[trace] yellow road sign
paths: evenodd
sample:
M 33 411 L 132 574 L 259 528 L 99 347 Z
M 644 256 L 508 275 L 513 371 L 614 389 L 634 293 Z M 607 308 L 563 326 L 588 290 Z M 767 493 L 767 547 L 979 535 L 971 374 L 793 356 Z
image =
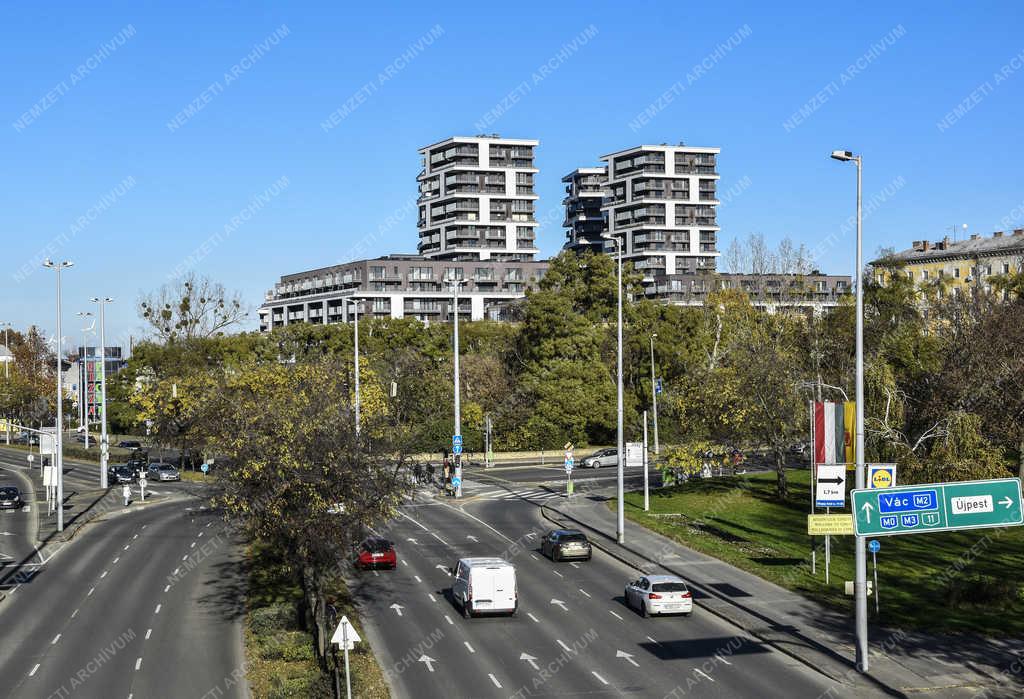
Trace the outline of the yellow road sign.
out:
M 843 513 L 841 514 L 809 514 L 807 523 L 808 527 L 808 535 L 814 536 L 829 535 L 854 535 L 854 525 L 852 513 Z

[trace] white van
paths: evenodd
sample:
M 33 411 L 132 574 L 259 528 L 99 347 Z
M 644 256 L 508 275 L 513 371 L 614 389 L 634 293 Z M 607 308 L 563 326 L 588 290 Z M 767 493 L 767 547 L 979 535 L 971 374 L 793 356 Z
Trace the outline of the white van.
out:
M 454 580 L 452 586 L 452 595 L 455 602 L 461 609 L 464 616 L 468 618 L 478 613 L 506 613 L 514 616 L 517 612 L 518 600 L 515 569 L 513 565 L 502 558 L 468 558 L 460 559 L 455 568 L 451 570 Z

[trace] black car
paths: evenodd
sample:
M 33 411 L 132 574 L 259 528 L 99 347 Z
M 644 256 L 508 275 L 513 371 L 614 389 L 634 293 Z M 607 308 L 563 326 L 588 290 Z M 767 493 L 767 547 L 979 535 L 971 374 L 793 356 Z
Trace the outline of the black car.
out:
M 585 534 L 578 530 L 566 530 L 556 529 L 547 533 L 541 542 L 541 553 L 555 561 L 566 560 L 572 558 L 590 560 L 592 556 L 592 548 Z
M 128 465 L 122 465 L 113 469 L 113 479 L 116 484 L 133 483 L 136 477 L 136 470 Z
M 141 449 L 141 442 L 134 440 L 123 440 L 117 443 L 118 448 Z
M 11 485 L 0 485 L 0 509 L 20 509 L 23 505 L 23 503 L 19 489 Z

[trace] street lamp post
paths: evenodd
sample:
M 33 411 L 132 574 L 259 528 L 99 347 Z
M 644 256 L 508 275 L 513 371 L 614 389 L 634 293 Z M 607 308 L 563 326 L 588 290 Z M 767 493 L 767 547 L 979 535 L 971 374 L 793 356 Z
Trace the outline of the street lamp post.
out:
M 63 417 L 62 412 L 63 390 L 62 373 L 61 296 L 61 270 L 73 267 L 73 262 L 65 261 L 54 263 L 48 258 L 42 263 L 44 267 L 54 269 L 56 273 L 56 389 L 56 452 L 54 459 L 56 482 L 57 522 L 57 532 L 63 532 L 63 453 L 62 425 Z
M 105 305 L 113 301 L 111 297 L 94 297 L 89 300 L 99 305 L 100 337 L 100 347 L 101 417 L 100 467 L 101 488 L 108 488 L 108 463 L 109 447 L 107 431 L 106 390 L 106 356 L 105 333 Z
M 606 240 L 613 241 L 616 247 L 617 269 L 617 421 L 617 522 L 616 539 L 619 544 L 624 544 L 624 410 L 623 369 L 623 296 L 622 273 L 622 255 L 621 240 L 617 237 L 601 236 Z
M 453 278 L 448 281 L 452 288 L 453 296 L 453 310 L 454 314 L 453 327 L 453 350 L 454 390 L 454 435 L 461 435 L 460 365 L 459 326 L 459 308 L 458 293 L 460 287 L 466 280 Z M 462 481 L 461 455 L 454 455 L 455 466 L 454 471 L 459 483 L 455 490 L 455 497 L 462 498 Z
M 0 322 L 0 326 L 4 326 L 4 349 L 11 355 L 4 358 L 5 381 L 8 385 L 4 387 L 9 390 L 9 365 L 13 359 L 13 353 L 10 353 L 9 341 L 8 336 L 8 332 L 12 324 L 8 321 Z M 9 413 L 6 415 L 5 432 L 5 440 L 7 445 L 10 445 L 10 435 L 12 424 L 12 417 Z
M 345 300 L 352 304 L 354 315 L 354 376 L 355 398 L 355 432 L 357 439 L 360 433 L 360 411 L 361 407 L 360 402 L 360 380 L 359 357 L 359 328 L 358 324 L 360 299 L 348 298 Z
M 657 392 L 656 387 L 656 376 L 654 358 L 654 340 L 658 337 L 657 333 L 653 333 L 650 337 L 650 355 L 652 390 L 653 424 L 654 448 L 654 452 L 656 456 L 659 454 L 658 420 Z
M 866 477 L 864 445 L 864 368 L 863 327 L 863 272 L 862 249 L 862 157 L 849 151 L 832 151 L 831 158 L 845 162 L 853 161 L 857 168 L 856 197 L 856 393 L 855 402 L 856 434 L 855 457 L 856 461 L 855 482 L 857 489 L 865 489 Z M 858 669 L 865 674 L 869 668 L 867 620 L 866 559 L 865 541 L 864 537 L 855 537 L 855 580 L 856 656 Z

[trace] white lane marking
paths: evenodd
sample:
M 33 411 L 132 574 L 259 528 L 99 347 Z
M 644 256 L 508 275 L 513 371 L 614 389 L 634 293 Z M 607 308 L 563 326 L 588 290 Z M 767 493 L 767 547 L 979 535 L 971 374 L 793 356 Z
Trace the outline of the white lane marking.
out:
M 552 568 L 552 572 L 556 575 L 560 577 L 564 577 L 561 573 L 556 570 L 553 570 Z
M 578 569 L 579 567 L 579 565 L 578 564 L 574 562 L 570 562 L 570 565 L 573 567 Z
M 475 653 L 475 651 L 468 641 L 464 641 L 464 644 L 469 651 L 471 653 Z
M 166 585 L 164 591 L 164 593 L 168 592 L 170 588 L 170 585 Z
M 701 675 L 712 682 L 714 682 L 713 678 L 712 678 L 708 675 L 699 669 L 695 669 L 694 672 L 697 673 Z
M 375 569 L 372 570 L 372 571 L 375 577 L 379 577 L 379 572 Z
M 116 564 L 120 559 L 120 557 L 115 557 L 115 559 L 113 559 L 113 564 Z
M 148 640 L 150 637 L 152 632 L 152 628 L 148 628 L 146 633 L 145 636 L 145 640 Z
M 454 623 L 450 617 L 449 615 L 444 615 L 444 617 L 448 624 L 453 625 L 454 625 Z
M 76 617 L 79 612 L 79 609 L 75 609 L 70 618 L 72 619 Z
M 661 645 L 660 642 L 656 641 L 656 640 L 649 636 L 645 637 L 650 641 L 660 646 Z
M 431 593 L 427 592 L 428 596 L 431 600 L 432 602 L 436 603 L 437 601 L 436 597 Z
M 39 669 L 40 665 L 41 664 L 37 663 L 28 674 L 29 677 L 34 676 L 38 669 Z
M 536 560 L 540 560 L 538 556 L 534 553 L 531 553 L 530 556 Z
M 137 539 L 139 535 L 138 534 L 134 534 L 132 538 L 133 540 Z
M 212 526 L 213 522 L 209 522 L 211 523 L 207 523 L 206 527 L 208 528 L 208 527 Z
M 187 554 L 183 556 L 182 559 L 184 561 L 188 560 L 188 554 Z
M 617 650 L 616 657 L 625 659 L 631 664 L 635 667 L 639 667 L 638 663 L 633 659 L 632 654 L 625 652 L 621 650 Z
M 573 652 L 573 649 L 571 648 L 561 640 L 560 639 L 556 639 L 557 644 L 565 651 L 568 652 Z
M 431 535 L 438 540 L 443 544 L 447 546 L 449 542 L 447 542 L 435 533 L 434 532 L 430 532 Z
M 201 537 L 205 534 L 204 533 L 200 531 L 197 536 L 200 537 Z
M 399 510 L 399 514 L 407 519 L 411 521 L 423 530 L 429 532 L 430 530 L 426 527 L 414 519 L 403 512 Z
M 592 671 L 592 674 L 600 681 L 605 685 L 609 684 L 607 680 L 606 680 L 600 675 L 595 671 Z
M 194 541 L 190 543 L 190 548 L 194 548 L 196 546 L 196 542 Z
M 623 619 L 620 615 L 615 612 L 611 610 L 608 612 L 620 620 L 624 620 Z
M 162 604 L 158 604 L 155 609 L 154 614 L 158 614 L 160 611 L 162 607 Z
M 489 673 L 489 675 L 488 675 L 494 684 L 497 688 L 501 688 L 502 686 L 499 681 L 498 681 L 494 675 Z
M 109 571 L 105 570 L 101 573 L 100 577 L 101 579 L 106 577 Z
M 92 587 L 87 594 L 87 596 L 91 596 L 93 593 L 95 589 L 95 587 Z
M 123 546 L 123 550 L 128 550 L 130 548 L 130 544 Z
M 722 657 L 717 655 L 713 656 L 727 665 L 731 666 L 733 664 L 729 662 L 729 661 Z
M 173 571 L 172 576 L 173 576 L 177 577 L 180 570 L 180 566 Z
M 421 578 L 417 575 L 414 575 L 415 580 L 419 583 L 423 583 L 422 582 Z
M 58 633 L 51 642 L 51 645 L 55 645 L 60 639 L 62 634 Z
M 517 543 L 506 535 L 494 528 L 494 527 L 468 512 L 462 509 L 453 507 L 447 503 L 438 503 L 443 506 L 456 511 L 461 514 L 470 518 L 486 527 L 499 536 L 511 544 Z
M 528 612 L 527 614 L 531 620 L 537 623 L 539 623 L 539 621 L 533 614 Z
M 587 597 L 590 598 L 591 596 L 591 595 L 581 588 L 579 588 L 579 591 Z
M 141 528 L 144 529 L 149 525 L 147 524 L 143 524 Z
M 135 666 L 135 670 L 137 671 L 141 668 L 142 659 L 140 656 L 136 661 Z

